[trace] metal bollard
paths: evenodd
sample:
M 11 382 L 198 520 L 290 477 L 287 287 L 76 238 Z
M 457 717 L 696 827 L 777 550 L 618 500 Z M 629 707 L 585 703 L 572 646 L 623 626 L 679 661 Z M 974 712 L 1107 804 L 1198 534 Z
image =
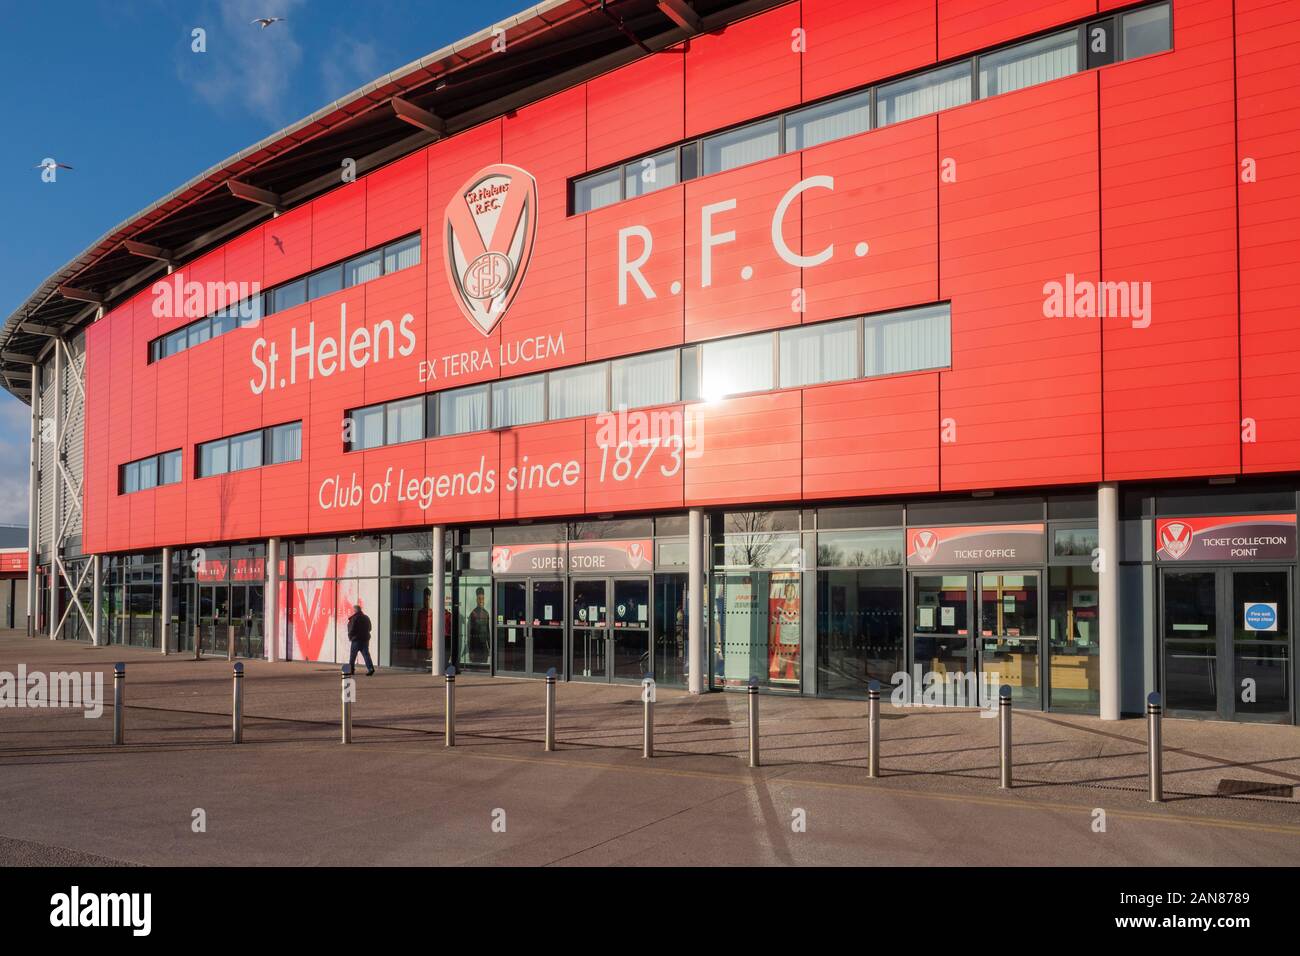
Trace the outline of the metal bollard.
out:
M 348 744 L 352 743 L 352 702 L 354 682 L 350 665 L 343 665 L 341 669 L 342 707 L 342 744 Z
M 1163 802 L 1162 755 L 1162 707 L 1160 693 L 1151 691 L 1147 700 L 1147 732 L 1149 756 L 1149 802 Z
M 748 688 L 748 720 L 749 742 L 749 767 L 754 768 L 760 767 L 759 720 L 759 691 L 757 678 L 751 677 Z
M 113 745 L 120 745 L 124 743 L 124 701 L 126 672 L 124 663 L 119 662 L 114 664 L 114 703 L 113 726 Z
M 1001 685 L 999 692 L 1000 756 L 1000 789 L 1011 789 L 1013 785 L 1012 778 L 1012 693 L 1010 685 Z
M 228 648 L 227 661 L 233 661 L 235 657 L 235 625 L 228 625 Z
M 448 665 L 445 674 L 445 746 L 449 748 L 455 746 L 455 687 L 456 671 L 454 665 Z
M 236 662 L 233 666 L 232 682 L 233 686 L 232 715 L 232 743 L 237 744 L 242 743 L 243 690 L 244 665 L 240 662 Z
M 549 668 L 545 678 L 545 737 L 544 750 L 548 752 L 555 751 L 555 726 L 556 672 L 555 668 Z
M 656 685 L 652 676 L 646 675 L 642 681 L 642 697 L 644 714 L 643 719 L 643 758 L 648 759 L 653 758 L 654 752 L 654 707 L 656 696 Z
M 202 633 L 201 624 L 196 624 L 194 628 L 194 660 L 202 660 L 201 649 L 201 641 Z
M 869 756 L 868 777 L 877 779 L 880 775 L 879 759 L 880 753 L 880 682 L 871 679 L 868 686 Z

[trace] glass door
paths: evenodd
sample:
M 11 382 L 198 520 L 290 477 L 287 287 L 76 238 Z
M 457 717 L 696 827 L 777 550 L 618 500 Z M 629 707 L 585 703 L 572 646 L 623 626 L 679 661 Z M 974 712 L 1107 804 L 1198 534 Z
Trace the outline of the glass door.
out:
M 1267 570 L 1226 570 L 1230 576 L 1231 610 L 1234 620 L 1231 632 L 1232 693 L 1228 718 L 1285 721 L 1290 716 L 1292 677 L 1290 655 L 1291 633 L 1289 609 L 1291 588 L 1289 571 L 1285 569 Z
M 530 579 L 530 598 L 531 612 L 528 647 L 529 657 L 529 673 L 543 677 L 550 668 L 554 668 L 558 677 L 564 677 L 565 633 L 565 582 L 559 579 Z
M 655 619 L 654 634 L 654 677 L 658 683 L 667 686 L 686 686 L 688 673 L 686 648 L 688 623 L 687 575 L 678 573 L 656 575 L 654 582 L 655 597 L 654 610 Z
M 912 575 L 912 630 L 913 662 L 924 674 L 930 672 L 940 675 L 945 681 L 953 673 L 967 674 L 975 670 L 975 651 L 971 628 L 972 619 L 971 576 L 968 572 L 919 574 Z M 925 677 L 921 684 L 912 689 L 919 701 Z
M 1003 684 L 1011 687 L 1013 704 L 1041 710 L 1039 638 L 1039 573 L 1035 571 L 999 572 L 980 572 L 980 623 L 979 658 L 982 677 L 980 684 L 982 695 L 991 688 L 994 695 Z
M 613 596 L 613 625 L 611 635 L 612 648 L 610 654 L 613 667 L 612 678 L 618 680 L 638 681 L 651 672 L 652 666 L 650 651 L 650 581 L 646 578 L 616 579 L 612 582 Z
M 527 608 L 528 592 L 526 580 L 499 580 L 496 584 L 496 596 L 497 616 L 495 650 L 495 668 L 497 672 L 510 673 L 524 673 L 527 669 Z
M 608 580 L 604 578 L 592 579 L 571 579 L 572 663 L 572 677 L 577 678 L 590 678 L 605 679 L 609 678 L 607 649 L 609 626 Z

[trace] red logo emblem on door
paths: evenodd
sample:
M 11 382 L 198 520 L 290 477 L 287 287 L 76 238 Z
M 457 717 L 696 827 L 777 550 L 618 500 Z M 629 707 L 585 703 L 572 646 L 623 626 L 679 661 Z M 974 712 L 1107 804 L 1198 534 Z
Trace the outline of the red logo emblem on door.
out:
M 508 310 L 521 286 L 533 249 L 537 220 L 537 183 L 530 173 L 511 164 L 494 164 L 481 169 L 461 187 L 446 208 L 444 224 L 445 262 L 453 296 L 465 317 L 484 335 L 490 334 Z
M 1170 522 L 1161 529 L 1160 536 L 1160 542 L 1163 549 L 1170 559 L 1176 560 L 1181 558 L 1190 548 L 1192 541 L 1192 533 L 1190 527 L 1180 522 Z
M 913 539 L 913 548 L 919 560 L 925 563 L 929 563 L 934 558 L 939 541 L 937 536 L 933 531 L 925 530 L 916 533 Z

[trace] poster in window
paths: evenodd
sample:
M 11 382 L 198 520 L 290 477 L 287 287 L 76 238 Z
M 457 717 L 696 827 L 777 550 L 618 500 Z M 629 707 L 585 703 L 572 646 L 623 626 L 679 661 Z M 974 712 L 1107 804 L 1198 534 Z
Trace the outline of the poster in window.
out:
M 801 610 L 798 573 L 772 573 L 769 592 L 769 677 L 773 682 L 797 683 L 799 678 L 798 670 L 801 635 Z

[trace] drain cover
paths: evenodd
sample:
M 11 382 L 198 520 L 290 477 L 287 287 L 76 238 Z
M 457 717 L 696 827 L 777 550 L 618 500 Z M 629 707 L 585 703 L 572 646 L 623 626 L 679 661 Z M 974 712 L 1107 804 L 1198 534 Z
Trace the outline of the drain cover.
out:
M 1294 786 L 1290 785 L 1269 783 L 1258 781 L 1230 779 L 1226 778 L 1220 780 L 1217 793 L 1226 796 L 1249 795 L 1280 797 L 1286 799 L 1292 799 L 1294 795 Z

